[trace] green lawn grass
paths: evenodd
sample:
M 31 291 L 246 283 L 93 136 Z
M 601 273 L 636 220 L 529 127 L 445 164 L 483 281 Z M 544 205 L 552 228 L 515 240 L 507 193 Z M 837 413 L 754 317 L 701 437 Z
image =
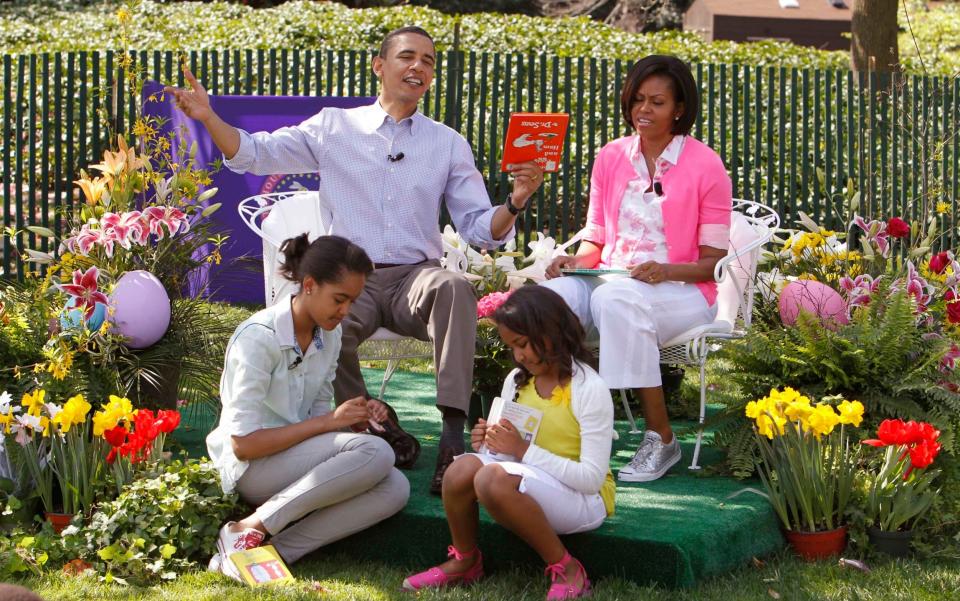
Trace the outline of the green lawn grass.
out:
M 249 589 L 221 575 L 203 572 L 187 574 L 173 582 L 151 587 L 139 587 L 101 584 L 93 578 L 74 578 L 56 574 L 24 582 L 48 600 L 199 600 L 222 601 L 315 599 L 338 600 L 430 599 L 509 601 L 544 599 L 548 582 L 542 573 L 526 569 L 495 572 L 480 584 L 469 588 L 425 593 L 415 596 L 399 591 L 399 584 L 407 574 L 393 566 L 371 563 L 361 564 L 343 557 L 317 557 L 295 565 L 295 574 L 300 580 L 297 584 L 257 590 Z M 761 565 L 750 566 L 707 582 L 696 588 L 676 591 L 641 586 L 619 579 L 604 579 L 595 586 L 595 601 L 631 600 L 658 601 L 710 600 L 727 601 L 770 599 L 799 600 L 874 600 L 935 601 L 960 599 L 960 562 L 876 561 L 868 574 L 849 568 L 840 567 L 836 561 L 805 563 L 785 554 L 768 559 Z

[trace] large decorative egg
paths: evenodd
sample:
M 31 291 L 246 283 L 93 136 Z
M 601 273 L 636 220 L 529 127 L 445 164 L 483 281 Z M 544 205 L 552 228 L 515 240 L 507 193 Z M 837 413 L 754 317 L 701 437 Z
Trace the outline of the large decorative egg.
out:
M 107 309 L 106 305 L 99 302 L 95 304 L 95 308 L 89 319 L 85 319 L 83 310 L 76 308 L 77 302 L 76 297 L 71 297 L 67 303 L 65 309 L 61 312 L 59 321 L 62 329 L 65 330 L 78 329 L 85 325 L 90 331 L 96 331 L 101 327 L 106 317 Z
M 111 296 L 111 305 L 114 311 L 112 319 L 115 331 L 129 339 L 127 345 L 135 349 L 147 348 L 161 339 L 170 324 L 171 310 L 170 300 L 161 282 L 152 274 L 143 270 L 129 271 L 119 278 Z
M 826 326 L 849 323 L 846 303 L 842 296 L 834 289 L 820 282 L 813 280 L 796 280 L 784 287 L 780 294 L 778 306 L 782 322 L 788 326 L 794 325 L 801 311 L 806 312 L 818 318 Z

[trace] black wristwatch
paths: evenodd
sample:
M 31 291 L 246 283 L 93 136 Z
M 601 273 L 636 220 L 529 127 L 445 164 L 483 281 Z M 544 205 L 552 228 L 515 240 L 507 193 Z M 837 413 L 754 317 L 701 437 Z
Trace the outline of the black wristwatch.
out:
M 511 214 L 515 216 L 519 215 L 523 209 L 521 208 L 517 208 L 513 205 L 512 200 L 512 193 L 509 193 L 506 199 L 505 204 Z

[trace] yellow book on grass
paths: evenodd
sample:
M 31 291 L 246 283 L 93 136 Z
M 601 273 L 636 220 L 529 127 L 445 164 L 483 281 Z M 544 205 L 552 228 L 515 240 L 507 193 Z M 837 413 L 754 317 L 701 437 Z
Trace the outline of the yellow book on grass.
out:
M 229 556 L 229 560 L 233 561 L 244 581 L 251 586 L 260 586 L 266 584 L 295 582 L 295 580 L 290 571 L 272 545 L 267 545 L 234 553 Z

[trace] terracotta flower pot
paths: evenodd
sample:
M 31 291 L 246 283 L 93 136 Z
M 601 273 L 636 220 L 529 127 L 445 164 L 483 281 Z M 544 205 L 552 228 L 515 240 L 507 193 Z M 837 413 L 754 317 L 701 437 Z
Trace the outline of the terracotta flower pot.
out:
M 48 522 L 50 522 L 55 532 L 59 534 L 68 526 L 69 526 L 75 514 L 58 513 L 52 512 L 45 512 L 45 516 Z
M 907 557 L 911 554 L 911 544 L 913 536 L 913 530 L 899 531 L 885 531 L 871 525 L 867 530 L 868 537 L 871 544 L 876 550 L 889 556 L 898 558 Z
M 788 542 L 798 556 L 807 561 L 813 561 L 830 557 L 839 554 L 845 549 L 847 542 L 847 526 L 842 526 L 833 530 L 817 532 L 789 531 L 784 532 Z

